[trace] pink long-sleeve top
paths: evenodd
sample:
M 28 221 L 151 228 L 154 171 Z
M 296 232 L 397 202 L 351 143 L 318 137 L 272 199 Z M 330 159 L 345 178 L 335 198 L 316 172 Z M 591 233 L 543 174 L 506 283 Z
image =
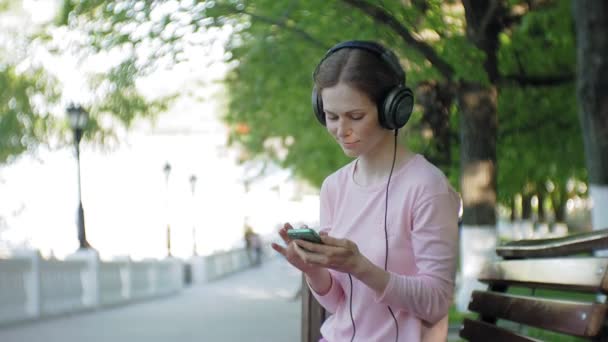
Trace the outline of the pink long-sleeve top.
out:
M 390 279 L 383 293 L 376 292 L 353 276 L 352 312 L 356 328 L 356 341 L 395 341 L 396 328 L 387 306 L 392 308 L 399 325 L 399 341 L 445 341 L 447 337 L 447 313 L 452 301 L 458 246 L 458 230 L 457 221 L 460 202 L 458 194 L 451 187 L 443 173 L 419 154 L 393 172 L 390 184 L 387 221 L 388 239 L 388 269 Z M 385 249 L 384 217 L 386 184 L 363 187 L 352 181 L 357 161 L 354 160 L 328 177 L 321 187 L 320 227 L 334 237 L 350 239 L 356 243 L 361 253 L 379 267 L 384 268 Z M 323 295 L 311 291 L 322 306 L 332 314 L 322 325 L 321 332 L 325 340 L 332 342 L 350 341 L 353 329 L 349 308 L 349 295 L 351 291 L 348 274 L 330 270 L 332 284 L 328 292 Z

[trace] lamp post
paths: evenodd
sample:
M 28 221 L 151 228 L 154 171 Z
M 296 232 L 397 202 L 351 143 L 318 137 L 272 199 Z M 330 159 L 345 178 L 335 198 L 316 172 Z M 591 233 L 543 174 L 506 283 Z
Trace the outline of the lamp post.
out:
M 167 193 L 166 194 L 166 209 L 167 221 L 166 232 L 167 250 L 167 254 L 170 258 L 172 256 L 171 251 L 171 234 L 170 225 L 169 200 L 169 177 L 171 170 L 171 165 L 167 162 L 166 161 L 163 171 L 165 175 Z
M 78 196 L 77 225 L 78 231 L 79 249 L 87 249 L 91 247 L 86 238 L 84 215 L 81 196 L 81 181 L 80 158 L 80 142 L 85 128 L 88 122 L 88 118 L 89 114 L 79 105 L 75 105 L 72 103 L 66 109 L 68 116 L 69 122 L 74 134 L 74 139 L 75 151 L 77 162 L 78 188 Z
M 195 256 L 197 255 L 196 232 L 196 225 L 195 214 L 196 210 L 195 203 L 196 203 L 195 198 L 195 187 L 197 179 L 196 175 L 191 175 L 189 179 L 189 180 L 191 186 L 192 196 L 192 223 L 193 225 L 192 230 L 192 234 L 193 246 L 192 255 Z

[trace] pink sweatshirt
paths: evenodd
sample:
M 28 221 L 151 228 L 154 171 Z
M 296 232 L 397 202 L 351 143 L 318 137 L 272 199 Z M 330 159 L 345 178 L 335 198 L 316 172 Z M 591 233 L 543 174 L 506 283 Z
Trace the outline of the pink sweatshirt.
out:
M 447 313 L 452 301 L 458 246 L 458 232 L 457 219 L 460 202 L 458 194 L 452 189 L 443 173 L 420 155 L 416 155 L 409 162 L 394 171 L 391 179 L 388 204 L 388 270 L 391 278 L 383 293 L 377 293 L 353 276 L 353 299 L 352 310 L 356 328 L 355 341 L 395 341 L 395 323 L 386 305 L 391 307 L 397 319 L 399 327 L 399 341 L 447 341 Z M 385 248 L 384 219 L 386 183 L 363 187 L 353 182 L 353 175 L 356 164 L 356 159 L 329 176 L 322 185 L 321 192 L 320 227 L 334 237 L 350 239 L 356 243 L 361 253 L 379 267 L 384 268 Z M 328 342 L 350 341 L 352 334 L 352 326 L 349 308 L 350 283 L 347 274 L 331 270 L 332 284 L 329 292 L 322 296 L 312 291 L 321 305 L 332 314 L 322 325 L 321 333 Z

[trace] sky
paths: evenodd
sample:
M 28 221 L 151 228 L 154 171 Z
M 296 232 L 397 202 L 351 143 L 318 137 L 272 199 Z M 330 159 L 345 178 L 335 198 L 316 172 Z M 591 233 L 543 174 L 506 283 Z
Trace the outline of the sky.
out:
M 287 171 L 272 166 L 270 174 L 252 185 L 248 194 L 244 192 L 243 179 L 258 167 L 254 164 L 236 165 L 238 150 L 226 147 L 227 129 L 220 119 L 223 112 L 221 79 L 227 66 L 219 62 L 205 68 L 200 55 L 218 59 L 223 53 L 219 44 L 209 53 L 193 50 L 188 52 L 198 59 L 174 68 L 157 72 L 138 83 L 139 90 L 150 97 L 184 89 L 191 89 L 206 96 L 180 98 L 166 113 L 162 113 L 155 122 L 139 120 L 130 131 L 119 131 L 120 144 L 104 148 L 84 142 L 81 147 L 82 200 L 85 214 L 87 239 L 104 259 L 127 255 L 135 259 L 164 257 L 166 253 L 166 226 L 171 225 L 173 255 L 187 259 L 192 253 L 194 228 L 199 255 L 241 245 L 245 220 L 260 234 L 272 236 L 282 222 L 304 223 L 314 226 L 318 218 L 318 196 L 314 193 L 303 196 L 295 196 L 302 190 Z M 76 220 L 77 196 L 77 166 L 73 147 L 50 150 L 43 147 L 34 154 L 24 155 L 8 166 L 0 166 L 0 216 L 6 217 L 9 228 L 0 237 L 5 243 L 39 249 L 43 256 L 53 255 L 62 258 L 76 251 L 78 247 Z M 84 74 L 99 71 L 104 59 L 120 58 L 109 53 L 80 64 L 73 56 L 66 55 L 56 58 L 39 49 L 48 69 L 63 82 L 63 102 L 86 98 L 88 94 L 82 94 Z M 17 25 L 44 22 L 54 10 L 51 1 L 31 1 L 24 1 L 24 10 L 15 17 Z M 166 161 L 173 166 L 167 184 L 163 170 Z M 189 181 L 191 174 L 198 178 L 193 195 Z M 204 88 L 192 87 L 202 81 Z

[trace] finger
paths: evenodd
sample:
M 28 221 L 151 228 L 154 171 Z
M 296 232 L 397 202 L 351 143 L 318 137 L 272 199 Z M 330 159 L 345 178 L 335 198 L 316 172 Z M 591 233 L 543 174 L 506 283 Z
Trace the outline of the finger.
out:
M 332 246 L 341 247 L 345 248 L 348 246 L 349 240 L 345 239 L 341 239 L 329 236 L 326 232 L 325 234 L 320 234 L 321 239 L 324 244 Z
M 317 253 L 311 252 L 309 252 L 305 250 L 301 247 L 296 244 L 295 245 L 295 249 L 298 254 L 302 260 L 306 263 L 310 265 L 319 266 L 324 266 L 328 263 L 328 259 L 325 255 Z
M 294 240 L 295 244 L 301 247 L 310 252 L 319 253 L 323 253 L 324 251 L 324 246 L 316 243 L 312 243 L 304 240 Z
M 304 250 L 294 241 L 294 250 L 298 256 L 302 261 L 306 261 L 307 255 L 306 251 Z
M 285 256 L 286 252 L 286 249 L 283 247 L 275 243 L 272 243 L 271 246 L 273 249 L 282 255 Z
M 279 234 L 283 241 L 287 244 L 290 244 L 288 243 L 292 240 L 288 237 L 287 233 L 287 229 L 286 228 L 282 228 L 279 230 Z
M 290 243 L 292 239 L 288 237 L 287 231 L 293 228 L 290 223 L 286 222 L 283 226 L 284 227 L 279 230 L 279 234 L 285 243 L 288 244 Z

